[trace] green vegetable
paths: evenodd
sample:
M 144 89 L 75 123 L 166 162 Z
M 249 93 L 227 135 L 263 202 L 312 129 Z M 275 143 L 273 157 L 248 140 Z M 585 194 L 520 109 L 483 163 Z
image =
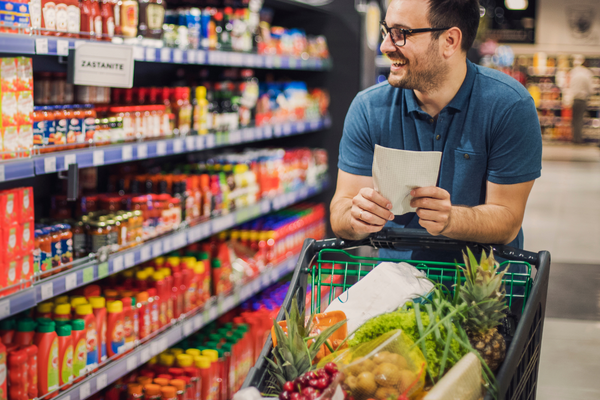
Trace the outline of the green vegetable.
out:
M 380 336 L 385 333 L 395 329 L 402 329 L 415 343 L 421 338 L 419 332 L 415 311 L 411 306 L 397 311 L 380 315 L 369 320 L 359 328 L 348 342 L 349 347 L 353 347 L 359 344 L 370 341 Z M 438 377 L 440 372 L 440 365 L 444 354 L 446 354 L 445 369 L 446 371 L 462 358 L 468 351 L 461 346 L 456 340 L 451 339 L 449 349 L 445 351 L 445 346 L 447 333 L 445 325 L 443 325 L 438 327 L 441 340 L 436 340 L 436 333 L 433 331 L 428 334 L 424 340 L 425 354 L 428 371 L 432 377 Z M 423 326 L 427 328 L 430 324 L 430 318 L 427 312 L 421 310 L 420 315 Z M 456 333 L 456 327 L 452 328 Z

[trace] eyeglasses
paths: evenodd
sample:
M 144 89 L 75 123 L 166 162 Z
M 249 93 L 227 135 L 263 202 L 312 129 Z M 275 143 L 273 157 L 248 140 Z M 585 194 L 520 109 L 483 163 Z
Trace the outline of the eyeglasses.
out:
M 386 36 L 389 34 L 391 35 L 391 39 L 395 46 L 400 47 L 405 46 L 407 36 L 416 33 L 428 32 L 443 31 L 451 28 L 424 28 L 414 29 L 392 28 L 388 27 L 385 21 L 380 21 L 380 31 L 383 39 L 385 40 Z

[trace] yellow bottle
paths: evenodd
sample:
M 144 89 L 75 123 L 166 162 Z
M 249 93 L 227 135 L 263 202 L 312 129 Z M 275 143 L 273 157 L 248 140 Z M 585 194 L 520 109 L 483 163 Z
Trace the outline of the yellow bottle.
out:
M 206 88 L 203 86 L 197 86 L 195 90 L 194 108 L 193 115 L 193 130 L 197 132 L 200 136 L 208 133 L 208 118 L 207 120 L 208 112 L 208 101 L 206 98 Z

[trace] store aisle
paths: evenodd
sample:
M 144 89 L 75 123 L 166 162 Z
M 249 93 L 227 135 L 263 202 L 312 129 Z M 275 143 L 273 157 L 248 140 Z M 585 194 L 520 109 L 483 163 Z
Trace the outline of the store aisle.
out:
M 597 378 L 600 367 L 600 164 L 600 151 L 594 147 L 553 147 L 545 147 L 542 176 L 535 184 L 529 200 L 523 226 L 525 234 L 525 248 L 529 250 L 548 250 L 553 254 L 540 366 L 537 398 L 545 400 L 585 400 L 600 399 L 600 382 Z

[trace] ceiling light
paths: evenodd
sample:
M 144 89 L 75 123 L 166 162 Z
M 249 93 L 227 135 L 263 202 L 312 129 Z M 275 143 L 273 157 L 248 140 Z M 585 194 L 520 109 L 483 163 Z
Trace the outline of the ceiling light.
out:
M 507 9 L 512 10 L 524 10 L 528 8 L 528 0 L 505 0 L 505 5 Z

